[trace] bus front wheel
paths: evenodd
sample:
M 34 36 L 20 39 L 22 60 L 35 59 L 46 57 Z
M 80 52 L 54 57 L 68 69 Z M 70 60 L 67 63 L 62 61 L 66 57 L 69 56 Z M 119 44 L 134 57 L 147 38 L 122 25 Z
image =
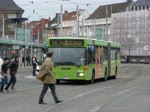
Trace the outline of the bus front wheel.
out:
M 56 84 L 60 84 L 60 80 L 56 80 Z

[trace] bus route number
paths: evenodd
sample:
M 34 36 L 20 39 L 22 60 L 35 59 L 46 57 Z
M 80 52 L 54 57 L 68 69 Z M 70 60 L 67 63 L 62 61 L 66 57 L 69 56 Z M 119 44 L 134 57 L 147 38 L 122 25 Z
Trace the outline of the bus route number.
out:
M 55 46 L 84 46 L 84 41 L 82 40 L 50 40 L 50 45 Z

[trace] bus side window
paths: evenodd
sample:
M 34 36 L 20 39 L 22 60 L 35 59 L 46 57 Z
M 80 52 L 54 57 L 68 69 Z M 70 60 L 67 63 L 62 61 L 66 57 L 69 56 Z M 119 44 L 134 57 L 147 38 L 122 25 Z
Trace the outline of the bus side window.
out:
M 120 59 L 120 49 L 115 49 L 115 59 L 118 59 L 116 60 Z
M 104 47 L 103 59 L 105 60 L 108 59 L 108 52 L 106 47 Z
M 114 48 L 112 48 L 111 51 L 111 59 L 114 60 L 116 59 L 116 52 Z
M 95 62 L 95 46 L 91 45 L 92 46 L 88 46 L 88 63 L 92 63 Z

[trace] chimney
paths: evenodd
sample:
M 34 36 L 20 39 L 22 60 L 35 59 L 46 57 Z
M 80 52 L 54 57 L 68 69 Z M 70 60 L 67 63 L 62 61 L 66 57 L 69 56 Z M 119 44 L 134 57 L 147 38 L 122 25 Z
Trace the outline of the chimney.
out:
M 44 28 L 45 20 L 43 17 L 41 20 L 41 28 L 43 29 Z
M 68 14 L 68 11 L 64 11 L 65 14 Z
M 64 13 L 66 17 L 68 13 L 69 12 L 65 10 Z

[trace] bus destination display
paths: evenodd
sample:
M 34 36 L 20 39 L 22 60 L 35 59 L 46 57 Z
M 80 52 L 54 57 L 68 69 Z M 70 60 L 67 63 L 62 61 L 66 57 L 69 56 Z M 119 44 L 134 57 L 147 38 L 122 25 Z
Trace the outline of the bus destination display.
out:
M 53 46 L 84 46 L 84 41 L 82 40 L 61 40 L 53 39 L 55 40 L 50 40 L 50 45 Z

